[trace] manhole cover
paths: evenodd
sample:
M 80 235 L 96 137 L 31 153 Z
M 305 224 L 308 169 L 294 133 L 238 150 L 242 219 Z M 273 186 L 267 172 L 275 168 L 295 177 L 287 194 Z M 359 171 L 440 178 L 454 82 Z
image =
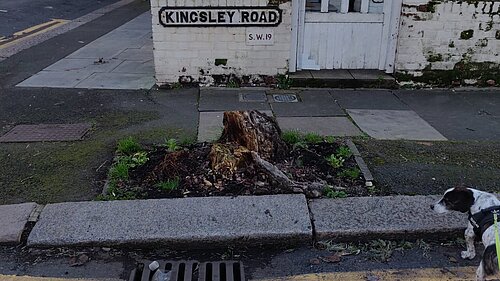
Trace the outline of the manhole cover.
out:
M 294 102 L 298 102 L 298 98 L 297 95 L 293 94 L 274 94 L 273 97 L 274 102 L 290 103 Z
M 267 97 L 265 93 L 263 92 L 251 92 L 247 93 L 240 93 L 240 102 L 265 102 L 267 101 Z
M 91 129 L 91 125 L 87 123 L 78 123 L 76 124 L 51 124 L 29 125 L 18 125 L 16 126 L 0 138 L 0 142 L 29 142 L 52 141 L 68 141 L 81 140 L 84 135 Z
M 229 261 L 207 262 L 200 263 L 196 261 L 158 261 L 145 264 L 141 263 L 132 272 L 129 278 L 129 281 L 156 281 L 157 277 L 164 277 L 158 280 L 181 281 L 244 281 L 245 279 L 243 266 L 241 262 L 235 261 Z

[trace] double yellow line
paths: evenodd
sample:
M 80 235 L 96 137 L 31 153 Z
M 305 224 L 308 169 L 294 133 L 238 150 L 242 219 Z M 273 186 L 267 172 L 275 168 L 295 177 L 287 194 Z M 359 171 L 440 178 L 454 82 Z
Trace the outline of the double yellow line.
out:
M 0 49 L 16 44 L 21 41 L 34 36 L 48 31 L 54 29 L 67 23 L 70 20 L 58 19 L 52 19 L 50 21 L 30 27 L 24 30 L 14 33 L 13 36 L 7 37 L 0 37 Z

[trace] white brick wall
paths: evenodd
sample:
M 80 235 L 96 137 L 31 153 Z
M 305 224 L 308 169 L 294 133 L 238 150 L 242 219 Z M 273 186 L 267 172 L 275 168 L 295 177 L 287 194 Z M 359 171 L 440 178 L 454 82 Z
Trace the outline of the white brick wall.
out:
M 246 46 L 246 27 L 164 27 L 160 25 L 158 15 L 159 9 L 164 6 L 205 6 L 209 4 L 213 6 L 267 6 L 268 0 L 212 0 L 208 1 L 194 0 L 151 0 L 152 10 L 154 54 L 157 84 L 178 82 L 181 76 L 192 78 L 194 82 L 206 83 L 213 80 L 208 76 L 225 74 L 227 75 L 248 76 L 256 74 L 263 75 L 275 75 L 279 73 L 283 73 L 287 70 L 290 50 L 291 30 L 291 1 L 278 6 L 283 10 L 281 24 L 276 27 L 265 27 L 274 30 L 274 46 Z M 215 66 L 215 59 L 227 59 L 227 66 Z
M 425 68 L 437 70 L 446 70 L 453 69 L 454 65 L 462 60 L 464 56 L 469 57 L 471 62 L 489 62 L 500 63 L 500 40 L 495 38 L 496 33 L 500 30 L 500 1 L 477 2 L 477 4 L 469 4 L 465 1 L 456 1 L 446 0 L 436 5 L 434 12 L 425 11 L 429 0 L 404 0 L 398 42 L 396 61 L 396 72 L 407 71 L 416 74 Z M 473 30 L 473 37 L 467 40 L 460 39 L 460 34 L 465 30 Z M 429 62 L 430 54 L 436 55 L 441 54 L 443 61 Z M 487 40 L 487 45 L 481 44 Z

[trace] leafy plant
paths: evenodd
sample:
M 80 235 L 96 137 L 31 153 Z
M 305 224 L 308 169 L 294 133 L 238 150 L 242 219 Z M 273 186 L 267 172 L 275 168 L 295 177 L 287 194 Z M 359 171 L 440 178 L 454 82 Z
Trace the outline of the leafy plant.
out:
M 101 194 L 97 196 L 96 200 L 102 201 L 119 200 L 130 200 L 137 199 L 137 194 L 134 192 L 129 190 L 125 190 L 117 187 L 116 182 L 117 181 L 112 180 L 109 182 L 109 186 L 106 194 L 105 195 Z
M 406 241 L 400 241 L 398 242 L 379 239 L 378 240 L 374 240 L 367 244 L 366 248 L 372 259 L 383 262 L 387 262 L 391 257 L 394 251 L 400 251 L 413 248 L 413 243 Z
M 133 168 L 145 164 L 149 159 L 147 155 L 147 152 L 143 151 L 139 152 L 135 152 L 131 157 L 130 155 L 128 163 L 129 167 Z
M 140 144 L 135 141 L 132 137 L 128 137 L 128 138 L 120 140 L 117 145 L 117 150 L 118 152 L 126 155 L 130 155 L 137 152 L 141 150 L 141 148 Z
M 125 161 L 118 161 L 118 162 L 114 164 L 111 168 L 109 172 L 109 177 L 113 180 L 128 180 L 129 176 L 129 164 Z
M 156 186 L 157 187 L 161 190 L 168 191 L 172 191 L 177 189 L 179 185 L 179 178 L 175 177 L 177 178 L 171 179 L 157 183 Z
M 331 154 L 331 155 L 325 158 L 330 166 L 334 168 L 335 169 L 342 167 L 345 160 L 342 157 L 338 156 L 334 155 L 336 154 Z
M 348 178 L 354 180 L 359 178 L 361 173 L 361 171 L 356 167 L 357 168 L 346 169 L 338 173 L 337 175 L 343 178 Z
M 290 89 L 293 83 L 293 80 L 287 75 L 279 74 L 276 79 L 277 83 L 277 88 L 282 89 Z
M 301 136 L 299 132 L 297 131 L 292 130 L 290 131 L 285 131 L 283 132 L 281 137 L 283 141 L 289 144 L 295 144 L 300 141 L 301 141 Z
M 239 88 L 240 86 L 238 82 L 236 80 L 233 79 L 229 80 L 229 81 L 226 86 L 229 88 Z
M 165 144 L 164 145 L 167 149 L 169 152 L 173 152 L 179 150 L 180 148 L 180 146 L 178 144 L 176 139 L 172 138 L 165 140 Z
M 315 144 L 319 143 L 323 141 L 323 137 L 315 133 L 308 133 L 304 135 L 304 141 L 311 144 Z
M 348 159 L 352 154 L 351 150 L 346 146 L 342 146 L 338 148 L 337 152 L 337 156 L 342 158 L 344 159 Z
M 330 186 L 326 186 L 323 191 L 323 193 L 326 197 L 334 199 L 339 198 L 343 198 L 347 197 L 347 193 L 344 191 L 335 190 Z
M 323 139 L 326 140 L 324 141 L 331 144 L 336 142 L 336 137 L 332 136 L 327 136 Z

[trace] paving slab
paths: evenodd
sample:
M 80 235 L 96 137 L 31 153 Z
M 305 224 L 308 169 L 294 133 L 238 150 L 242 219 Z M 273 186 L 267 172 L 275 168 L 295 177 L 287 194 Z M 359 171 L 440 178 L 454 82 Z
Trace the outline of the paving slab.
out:
M 407 140 L 419 140 L 440 141 L 447 140 L 444 136 L 435 129 L 413 111 L 409 110 L 377 110 L 355 109 L 348 109 L 347 111 L 356 124 L 366 133 L 372 137 L 377 139 L 396 140 L 404 139 Z
M 358 90 L 338 89 L 330 90 L 330 92 L 333 97 L 340 105 L 343 109 L 373 109 L 396 110 L 409 110 L 408 106 L 405 104 L 389 90 L 380 90 L 374 89 Z
M 16 243 L 20 242 L 21 236 L 28 221 L 30 215 L 37 205 L 36 203 L 22 203 L 24 204 L 4 205 L 0 205 L 0 244 L 8 243 L 9 244 Z
M 445 235 L 462 233 L 467 225 L 467 215 L 462 213 L 454 212 L 447 214 L 437 214 L 431 211 L 430 206 L 438 200 L 441 196 L 389 196 L 387 197 L 355 197 L 339 199 L 316 199 L 311 201 L 309 206 L 312 214 L 317 239 L 356 240 L 383 239 L 406 239 Z
M 363 133 L 346 117 L 278 117 L 277 120 L 281 129 L 285 131 L 290 130 L 294 130 L 306 133 L 314 133 L 325 136 L 359 136 Z
M 198 139 L 199 142 L 210 142 L 219 139 L 223 130 L 223 118 L 224 112 L 220 111 L 218 112 L 199 112 Z M 269 116 L 274 116 L 271 110 L 267 110 L 260 111 Z
M 83 81 L 74 86 L 76 88 L 82 88 L 105 89 L 150 89 L 155 83 L 155 79 L 152 75 L 124 73 L 95 73 L 90 76 Z
M 199 111 L 221 111 L 244 110 L 272 110 L 267 102 L 244 102 L 240 101 L 240 93 L 265 93 L 265 89 L 249 89 L 241 88 L 237 89 L 217 88 L 205 88 L 200 90 Z
M 312 230 L 306 198 L 302 195 L 295 194 L 289 195 L 222 197 L 134 200 L 130 201 L 72 202 L 47 205 L 42 212 L 39 220 L 28 237 L 28 246 L 74 246 L 81 245 L 104 246 L 130 246 L 137 245 L 195 247 L 214 247 L 222 245 L 239 244 L 247 245 L 285 243 L 310 243 L 312 239 Z
M 353 77 L 348 70 L 318 70 L 316 71 L 310 71 L 313 78 L 316 79 L 354 79 Z
M 391 76 L 382 71 L 378 70 L 369 70 L 359 69 L 357 70 L 349 70 L 350 74 L 355 78 L 353 79 L 362 80 L 386 80 L 391 81 L 395 78 Z
M 103 62 L 99 62 L 99 60 L 93 59 L 77 59 L 65 58 L 55 63 L 44 69 L 44 71 L 77 71 L 82 73 L 85 72 L 89 72 L 90 74 L 96 72 L 110 72 L 123 62 L 123 60 L 116 59 L 106 60 Z
M 118 60 L 119 59 L 134 61 L 153 61 L 153 48 L 152 46 L 148 46 L 144 47 L 144 46 L 139 49 L 132 48 L 126 49 L 118 55 L 117 56 Z
M 16 86 L 25 87 L 41 87 L 64 88 L 71 88 L 75 86 L 90 76 L 92 73 L 85 71 L 47 71 L 43 70 L 45 71 L 41 71 L 20 83 Z
M 335 101 L 328 91 L 302 91 L 299 95 L 300 102 L 286 103 L 280 103 L 274 102 L 270 104 L 276 116 L 281 117 L 299 117 L 308 116 L 312 117 L 317 116 L 345 116 L 346 114 Z
M 114 73 L 119 73 L 140 74 L 148 74 L 152 76 L 153 76 L 155 72 L 154 69 L 154 63 L 152 59 L 144 61 L 133 60 L 129 60 L 125 61 L 118 66 L 114 69 L 111 71 Z

